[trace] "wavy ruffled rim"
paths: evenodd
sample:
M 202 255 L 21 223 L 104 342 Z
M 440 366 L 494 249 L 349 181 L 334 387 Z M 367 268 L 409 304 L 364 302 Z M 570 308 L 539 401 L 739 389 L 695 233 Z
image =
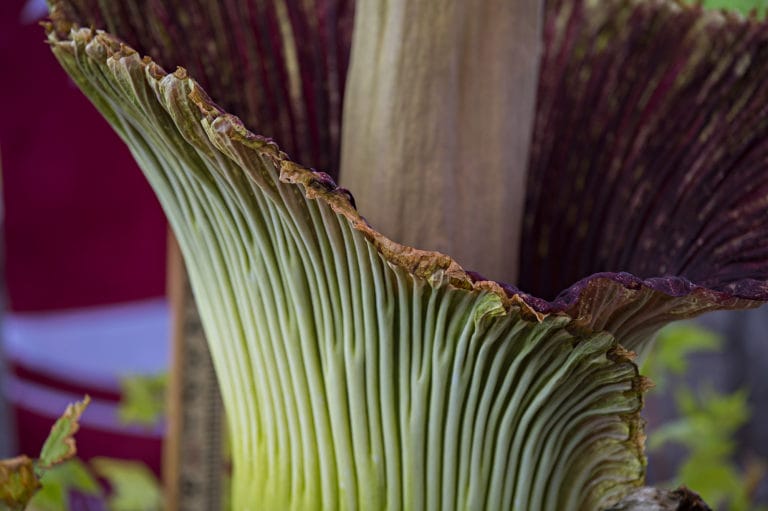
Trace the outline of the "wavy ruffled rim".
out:
M 608 286 L 620 286 L 626 290 L 636 292 L 645 290 L 674 298 L 690 297 L 698 302 L 704 302 L 723 309 L 737 309 L 758 307 L 768 300 L 768 283 L 753 279 L 743 279 L 727 285 L 727 290 L 702 286 L 684 277 L 674 276 L 652 277 L 644 279 L 627 272 L 600 272 L 581 279 L 560 293 L 555 299 L 550 301 L 537 297 L 515 287 L 500 283 L 508 295 L 520 295 L 534 309 L 543 313 L 567 312 L 576 306 L 584 293 L 593 292 L 595 287 Z M 484 280 L 478 274 L 474 280 Z
M 375 230 L 358 212 L 351 192 L 338 186 L 329 175 L 290 161 L 273 140 L 255 134 L 248 130 L 240 119 L 223 111 L 197 85 L 192 99 L 211 122 L 222 117 L 232 128 L 233 137 L 241 138 L 244 142 L 257 141 L 270 144 L 280 162 L 280 182 L 303 185 L 307 198 L 323 200 L 337 213 L 343 216 L 374 245 L 386 260 L 416 276 L 428 281 L 446 280 L 452 286 L 462 289 L 491 292 L 499 296 L 507 309 L 518 308 L 525 318 L 540 320 L 546 315 L 563 313 L 591 326 L 595 319 L 583 306 L 584 300 L 593 303 L 606 294 L 621 294 L 626 300 L 614 303 L 617 309 L 640 296 L 650 294 L 660 298 L 675 299 L 677 311 L 673 319 L 685 319 L 710 310 L 754 308 L 768 300 L 768 283 L 746 278 L 729 285 L 732 291 L 705 288 L 682 277 L 662 277 L 643 279 L 627 273 L 597 273 L 575 283 L 564 291 L 552 302 L 536 297 L 508 284 L 486 279 L 477 273 L 465 270 L 451 257 L 439 252 L 422 250 L 397 243 Z M 181 79 L 187 79 L 187 72 L 180 67 L 175 74 Z
M 512 285 L 485 279 L 480 274 L 462 269 L 456 261 L 444 254 L 407 247 L 385 237 L 368 224 L 357 212 L 351 194 L 337 186 L 329 176 L 291 163 L 284 166 L 282 179 L 287 182 L 303 183 L 308 193 L 322 197 L 369 239 L 389 261 L 427 279 L 447 278 L 454 287 L 492 291 L 504 300 L 507 307 L 519 307 L 530 316 L 564 313 L 579 320 L 586 327 L 592 329 L 618 322 L 627 323 L 627 313 L 622 321 L 596 316 L 615 315 L 628 308 L 632 302 L 666 302 L 664 314 L 656 320 L 652 311 L 646 312 L 645 319 L 654 322 L 688 318 L 709 310 L 753 308 L 768 300 L 768 282 L 751 279 L 738 280 L 717 288 L 711 288 L 681 276 L 664 276 L 645 278 L 622 272 L 608 272 L 594 273 L 575 282 L 563 290 L 552 300 L 544 299 Z M 61 39 L 78 22 L 67 17 L 73 13 L 66 9 L 66 2 L 54 2 L 52 14 L 53 22 L 46 29 Z M 197 84 L 195 89 L 201 91 L 196 101 L 199 107 L 210 116 L 228 115 L 244 138 L 259 137 L 246 129 L 240 119 L 225 113 L 204 94 Z M 567 13 L 567 2 L 553 0 L 549 5 L 549 17 L 555 16 L 562 10 Z M 672 2 L 669 9 L 701 13 L 699 6 L 685 6 L 677 2 Z M 736 15 L 729 15 L 728 19 L 735 23 L 745 23 L 744 19 Z M 711 11 L 708 18 L 720 18 L 721 14 Z M 626 1 L 627 6 L 637 5 L 635 1 Z M 593 309 L 592 304 L 602 304 L 598 309 Z M 179 74 L 187 75 L 187 71 L 179 70 Z
M 351 224 L 367 238 L 388 261 L 427 281 L 444 280 L 457 288 L 491 292 L 499 296 L 507 309 L 518 308 L 526 317 L 540 320 L 548 314 L 566 314 L 577 320 L 583 327 L 591 330 L 607 328 L 609 324 L 625 324 L 637 310 L 633 303 L 664 302 L 665 306 L 657 312 L 646 310 L 643 321 L 658 326 L 669 321 L 688 318 L 709 310 L 753 308 L 768 300 L 768 283 L 751 279 L 738 280 L 722 288 L 708 288 L 679 276 L 662 276 L 643 279 L 627 273 L 597 273 L 577 281 L 550 301 L 532 295 L 512 285 L 485 279 L 480 274 L 465 270 L 450 256 L 437 252 L 421 250 L 399 244 L 376 231 L 357 211 L 351 193 L 337 186 L 328 174 L 304 167 L 290 161 L 271 140 L 250 132 L 239 118 L 227 113 L 211 100 L 195 82 L 193 101 L 210 120 L 223 117 L 233 126 L 233 132 L 245 141 L 256 140 L 269 143 L 281 163 L 281 182 L 302 184 L 308 197 L 324 200 L 338 213 L 346 217 Z M 59 18 L 56 25 L 46 25 L 49 37 L 60 37 L 64 26 Z M 145 61 L 157 76 L 162 76 L 165 72 L 145 56 Z M 184 68 L 178 68 L 174 75 L 185 80 L 188 74 Z M 619 338 L 620 342 L 630 349 L 636 349 L 635 343 Z M 113 45 L 122 44 L 113 36 L 106 34 Z M 622 332 L 612 327 L 611 332 L 621 338 Z M 126 46 L 120 46 L 119 52 L 133 52 Z M 74 23 L 66 26 L 74 30 Z

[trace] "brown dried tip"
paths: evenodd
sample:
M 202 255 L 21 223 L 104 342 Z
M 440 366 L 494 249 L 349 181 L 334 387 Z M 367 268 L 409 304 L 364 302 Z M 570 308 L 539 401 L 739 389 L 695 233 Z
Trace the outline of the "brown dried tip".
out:
M 26 456 L 22 455 L 11 459 L 0 460 L 0 509 L 7 509 L 11 510 L 24 509 L 26 504 L 41 486 L 41 485 L 35 473 L 33 460 Z

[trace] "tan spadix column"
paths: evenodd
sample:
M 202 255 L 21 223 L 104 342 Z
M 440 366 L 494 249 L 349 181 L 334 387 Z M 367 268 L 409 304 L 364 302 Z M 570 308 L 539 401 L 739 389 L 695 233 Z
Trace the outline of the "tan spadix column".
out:
M 360 0 L 357 5 L 352 55 L 345 100 L 342 145 L 341 184 L 352 191 L 363 214 L 374 227 L 401 243 L 451 254 L 461 265 L 491 278 L 512 283 L 516 281 L 521 217 L 524 198 L 526 162 L 534 109 L 538 60 L 541 46 L 541 6 L 539 0 L 445 0 L 425 1 L 403 0 Z

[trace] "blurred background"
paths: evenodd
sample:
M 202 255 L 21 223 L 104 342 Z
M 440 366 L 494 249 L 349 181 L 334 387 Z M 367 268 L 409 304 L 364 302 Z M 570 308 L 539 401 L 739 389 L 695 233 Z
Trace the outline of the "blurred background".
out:
M 130 397 L 163 379 L 168 367 L 170 329 L 168 305 L 165 297 L 167 229 L 161 209 L 126 147 L 61 69 L 44 41 L 44 30 L 38 25 L 47 13 L 45 1 L 7 0 L 0 14 L 0 68 L 4 69 L 0 83 L 0 96 L 6 99 L 0 130 L 0 167 L 2 171 L 2 223 L 4 308 L 0 347 L 3 363 L 0 408 L 0 458 L 23 453 L 37 455 L 55 420 L 68 404 L 89 395 L 93 398 L 78 433 L 78 450 L 82 461 L 97 457 L 140 461 L 152 475 L 160 475 L 164 422 L 150 415 L 145 421 L 131 419 Z
M 648 392 L 643 415 L 647 421 L 648 485 L 670 487 L 683 484 L 700 493 L 713 509 L 737 511 L 766 511 L 768 504 L 768 309 L 764 307 L 756 310 L 717 312 L 703 316 L 695 322 L 684 322 L 670 325 L 661 331 L 656 347 L 642 368 L 642 373 L 652 379 L 656 386 Z
M 105 501 L 98 479 L 111 483 L 110 509 L 161 509 L 159 484 L 164 430 L 164 392 L 169 361 L 171 328 L 166 286 L 168 235 L 162 212 L 125 146 L 60 68 L 45 43 L 39 23 L 46 14 L 44 1 L 7 0 L 0 15 L 0 69 L 7 70 L 0 81 L 0 97 L 6 98 L 0 130 L 0 167 L 2 174 L 3 313 L 0 334 L 0 457 L 38 453 L 51 425 L 68 404 L 90 394 L 93 400 L 82 420 L 78 441 L 79 459 L 58 471 L 35 502 L 35 509 L 85 509 L 89 498 Z M 648 395 L 649 485 L 687 484 L 718 509 L 753 510 L 768 504 L 768 308 L 750 311 L 712 314 L 698 322 L 671 326 L 660 335 L 659 346 L 643 369 L 658 385 Z M 711 6 L 749 9 L 759 4 L 755 0 L 721 0 Z

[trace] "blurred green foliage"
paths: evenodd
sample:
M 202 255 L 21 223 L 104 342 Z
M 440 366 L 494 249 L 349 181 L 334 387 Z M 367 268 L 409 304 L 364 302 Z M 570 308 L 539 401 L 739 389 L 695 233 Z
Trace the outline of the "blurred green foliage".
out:
M 754 9 L 759 17 L 764 18 L 768 4 L 768 0 L 704 0 L 703 3 L 704 7 L 714 9 L 726 9 L 739 12 L 745 15 L 749 15 Z
M 59 476 L 85 485 L 89 481 L 83 482 L 82 472 L 75 471 L 64 475 L 58 468 L 75 457 L 77 450 L 74 436 L 79 428 L 79 422 L 83 413 L 90 403 L 90 397 L 86 395 L 82 401 L 69 404 L 62 415 L 54 423 L 37 459 L 32 459 L 25 455 L 7 459 L 0 459 L 0 510 L 24 510 L 40 491 L 42 487 L 41 481 L 54 470 Z M 42 498 L 56 499 L 56 488 L 55 487 Z
M 137 375 L 121 378 L 121 391 L 122 397 L 118 412 L 120 420 L 127 424 L 154 425 L 162 418 L 166 405 L 165 401 L 168 373 L 163 373 L 158 375 Z
M 40 511 L 60 511 L 65 509 L 69 490 L 76 490 L 89 495 L 100 495 L 102 491 L 101 487 L 85 464 L 77 458 L 52 468 L 42 476 L 42 489 L 34 496 L 29 505 L 29 510 Z
M 160 482 L 144 464 L 139 462 L 102 457 L 92 459 L 88 465 L 78 459 L 74 459 L 55 467 L 47 472 L 42 479 L 43 488 L 30 500 L 28 511 L 78 511 L 69 509 L 68 497 L 70 490 L 101 497 L 110 511 L 160 511 L 162 507 L 162 491 Z M 95 477 L 103 479 L 108 485 L 111 491 L 106 493 Z
M 768 511 L 768 507 L 756 507 L 751 496 L 765 472 L 764 464 L 757 460 L 748 460 L 744 470 L 733 460 L 736 447 L 734 439 L 737 432 L 749 419 L 748 393 L 745 388 L 732 393 L 719 393 L 711 388 L 711 383 L 703 382 L 698 391 L 684 387 L 676 389 L 673 393 L 680 418 L 662 425 L 651 432 L 648 439 L 648 451 L 660 450 L 670 444 L 676 444 L 684 447 L 687 453 L 674 480 L 669 482 L 669 487 L 684 484 L 700 494 L 715 509 L 728 509 L 732 511 Z M 691 323 L 672 324 L 660 333 L 656 348 L 644 367 L 644 373 L 659 383 L 656 392 L 666 389 L 671 375 L 684 376 L 688 367 L 688 358 L 692 353 L 719 351 L 723 340 L 715 334 Z
M 30 502 L 29 511 L 70 511 L 68 504 L 68 493 L 73 490 L 101 497 L 110 511 L 160 511 L 162 507 L 162 491 L 160 482 L 144 463 L 103 457 L 93 459 L 87 464 L 77 458 L 61 464 L 46 472 L 41 481 L 43 486 Z M 165 412 L 165 393 L 167 382 L 167 374 L 148 376 L 130 376 L 121 380 L 122 399 L 118 411 L 119 419 L 127 424 L 151 426 L 157 424 Z M 97 482 L 97 477 L 105 481 L 110 489 L 109 493 Z
M 107 500 L 110 511 L 160 511 L 162 507 L 162 492 L 160 484 L 156 477 L 144 463 L 101 457 L 91 459 L 91 466 L 98 475 L 107 480 L 112 491 Z
M 715 333 L 691 323 L 682 322 L 671 325 L 661 331 L 656 345 L 647 358 L 643 367 L 643 373 L 654 381 L 656 392 L 666 391 L 668 376 L 682 376 L 688 371 L 688 355 L 692 353 L 711 352 L 719 351 L 722 346 L 722 338 Z

